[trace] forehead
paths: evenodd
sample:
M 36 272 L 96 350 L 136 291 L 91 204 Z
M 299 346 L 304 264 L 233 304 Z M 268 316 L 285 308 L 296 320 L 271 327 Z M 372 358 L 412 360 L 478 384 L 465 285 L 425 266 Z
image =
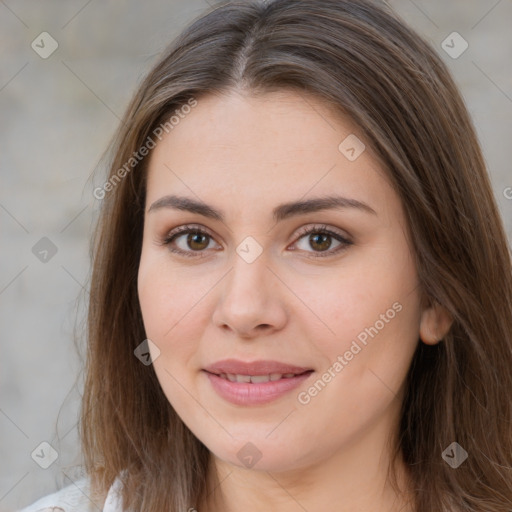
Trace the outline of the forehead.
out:
M 178 124 L 158 142 L 150 158 L 147 187 L 148 204 L 165 193 L 180 192 L 201 197 L 217 198 L 222 202 L 257 202 L 261 208 L 266 198 L 273 201 L 299 198 L 308 194 L 319 195 L 335 192 L 356 197 L 363 201 L 389 202 L 393 193 L 383 171 L 367 149 L 362 150 L 363 136 L 351 120 L 344 118 L 316 98 L 291 91 L 280 91 L 257 96 L 235 92 L 223 95 L 210 95 L 198 98 L 197 105 L 181 118 Z M 342 152 L 352 145 L 361 154 L 354 160 L 349 158 Z
M 233 91 L 223 94 L 210 94 L 197 99 L 197 105 L 187 115 L 183 116 L 178 125 L 174 127 L 168 137 L 170 145 L 180 145 L 185 142 L 194 144 L 196 150 L 210 151 L 218 148 L 226 152 L 230 150 L 234 152 L 242 146 L 244 150 L 254 152 L 262 158 L 268 154 L 259 151 L 258 144 L 264 144 L 263 149 L 272 149 L 272 158 L 295 151 L 312 151 L 324 150 L 337 151 L 340 136 L 358 132 L 357 128 L 349 119 L 334 113 L 333 109 L 317 98 L 306 94 L 283 90 L 256 96 L 247 92 Z M 195 140 L 189 140 L 193 132 Z

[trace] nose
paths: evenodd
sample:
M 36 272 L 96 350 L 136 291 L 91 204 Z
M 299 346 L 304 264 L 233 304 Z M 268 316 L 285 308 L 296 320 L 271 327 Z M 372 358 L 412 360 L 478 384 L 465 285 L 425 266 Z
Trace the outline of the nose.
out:
M 233 267 L 220 285 L 220 295 L 212 319 L 215 325 L 224 330 L 229 331 L 241 338 L 251 339 L 263 335 L 268 335 L 283 328 L 286 323 L 288 314 L 283 298 L 284 294 L 283 285 L 269 267 L 267 259 L 262 255 L 250 264 L 236 254 Z

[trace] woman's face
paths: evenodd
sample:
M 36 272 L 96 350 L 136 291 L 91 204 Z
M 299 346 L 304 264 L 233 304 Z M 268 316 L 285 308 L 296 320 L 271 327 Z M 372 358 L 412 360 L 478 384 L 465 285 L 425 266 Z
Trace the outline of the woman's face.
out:
M 305 467 L 360 446 L 375 458 L 388 435 L 396 430 L 405 377 L 417 344 L 423 317 L 414 258 L 406 236 L 406 222 L 400 201 L 367 147 L 359 130 L 313 98 L 282 91 L 255 98 L 238 94 L 200 97 L 197 105 L 156 145 L 149 164 L 142 253 L 138 277 L 138 291 L 146 333 L 152 353 L 154 369 L 166 397 L 191 431 L 223 462 L 273 471 Z M 222 362 L 235 359 L 234 367 Z

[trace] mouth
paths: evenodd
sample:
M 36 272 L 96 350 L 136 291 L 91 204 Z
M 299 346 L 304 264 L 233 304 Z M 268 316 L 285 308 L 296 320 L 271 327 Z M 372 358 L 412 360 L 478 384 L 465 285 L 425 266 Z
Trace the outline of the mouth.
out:
M 277 381 L 284 379 L 290 379 L 302 375 L 311 373 L 314 370 L 306 370 L 305 372 L 297 373 L 275 373 L 259 375 L 236 374 L 228 373 L 224 373 L 206 372 L 217 376 L 223 379 L 231 382 L 246 383 L 258 384 Z
M 300 375 L 307 371 L 312 371 L 311 368 L 270 360 L 259 360 L 250 362 L 234 359 L 225 359 L 212 364 L 204 368 L 205 371 L 218 375 L 233 376 L 252 377 L 269 376 L 269 378 L 273 376 L 274 380 L 278 380 L 276 376 L 283 377 Z
M 314 373 L 313 369 L 286 364 L 274 361 L 258 361 L 250 363 L 236 360 L 225 360 L 209 366 L 202 371 L 207 377 L 213 389 L 221 398 L 235 405 L 248 406 L 265 404 L 284 396 L 300 385 Z

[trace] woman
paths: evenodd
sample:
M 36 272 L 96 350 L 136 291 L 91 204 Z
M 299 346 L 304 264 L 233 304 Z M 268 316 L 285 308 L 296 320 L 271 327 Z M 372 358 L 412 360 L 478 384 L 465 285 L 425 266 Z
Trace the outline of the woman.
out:
M 487 511 L 512 510 L 512 398 L 512 279 L 510 254 L 472 122 L 446 67 L 432 48 L 398 19 L 385 4 L 368 0 L 278 0 L 265 3 L 230 3 L 214 9 L 192 24 L 173 44 L 135 93 L 116 138 L 109 177 L 94 193 L 104 203 L 95 238 L 89 317 L 87 374 L 82 409 L 81 433 L 87 478 L 81 509 L 132 510 L 207 511 L 256 510 Z M 65 505 L 66 489 L 26 510 Z

